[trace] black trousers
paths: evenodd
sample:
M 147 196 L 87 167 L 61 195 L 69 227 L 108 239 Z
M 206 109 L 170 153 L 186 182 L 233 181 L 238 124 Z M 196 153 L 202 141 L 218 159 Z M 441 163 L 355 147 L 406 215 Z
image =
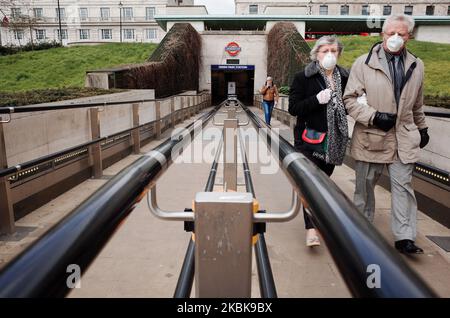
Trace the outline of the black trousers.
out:
M 334 170 L 335 166 L 336 165 L 329 164 L 322 160 L 316 157 L 312 156 L 312 151 L 308 151 L 307 149 L 303 149 L 305 148 L 301 146 L 300 147 L 296 147 L 299 151 L 315 164 L 319 169 L 323 171 L 329 176 L 331 176 Z M 305 210 L 303 210 L 305 224 L 305 228 L 307 229 L 311 229 L 315 228 L 310 216 L 307 214 Z

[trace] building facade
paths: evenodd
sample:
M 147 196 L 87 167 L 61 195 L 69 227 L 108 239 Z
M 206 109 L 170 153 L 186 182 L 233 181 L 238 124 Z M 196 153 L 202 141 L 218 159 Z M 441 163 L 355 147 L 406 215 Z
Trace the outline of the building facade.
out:
M 159 43 L 166 33 L 159 27 L 154 18 L 155 15 L 166 14 L 170 13 L 171 7 L 193 5 L 193 0 L 118 0 L 114 1 L 106 0 L 59 0 L 59 11 L 57 0 L 0 0 L 0 20 L 3 24 L 0 28 L 1 45 L 23 45 L 29 43 L 32 38 L 33 43 L 59 41 L 61 32 L 63 45 L 86 43 L 133 42 L 144 42 Z
M 342 1 L 335 0 L 323 1 L 310 1 L 284 0 L 280 1 L 268 0 L 253 1 L 245 0 L 235 0 L 235 11 L 237 15 L 258 14 L 293 14 L 316 15 L 383 15 L 398 14 L 402 13 L 411 15 L 420 16 L 430 15 L 431 16 L 441 16 L 450 15 L 450 1 L 446 0 L 438 0 L 434 1 L 428 0 L 394 1 L 390 0 L 362 1 L 364 0 Z

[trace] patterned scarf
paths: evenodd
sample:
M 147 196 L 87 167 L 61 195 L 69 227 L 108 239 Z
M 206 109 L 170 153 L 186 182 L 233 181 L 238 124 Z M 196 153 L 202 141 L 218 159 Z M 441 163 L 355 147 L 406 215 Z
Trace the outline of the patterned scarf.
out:
M 341 165 L 344 159 L 348 140 L 348 125 L 345 107 L 342 99 L 341 78 L 340 72 L 338 70 L 335 66 L 333 74 L 333 80 L 335 89 L 332 93 L 331 98 L 327 105 L 327 121 L 328 127 L 326 152 L 325 157 L 325 161 L 330 164 L 337 165 Z M 319 66 L 319 71 L 324 79 L 328 89 L 332 89 L 329 81 L 323 69 Z

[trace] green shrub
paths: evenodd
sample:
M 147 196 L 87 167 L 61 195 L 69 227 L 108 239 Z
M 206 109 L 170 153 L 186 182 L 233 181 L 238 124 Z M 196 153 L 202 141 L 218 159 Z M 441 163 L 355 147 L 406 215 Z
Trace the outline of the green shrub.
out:
M 25 45 L 21 46 L 15 46 L 11 45 L 5 46 L 0 46 L 0 55 L 9 55 L 27 51 L 35 51 L 44 50 L 52 48 L 61 47 L 60 43 L 56 41 L 51 41 L 53 42 L 46 42 L 34 43 L 33 46 L 30 42 Z
M 289 95 L 289 93 L 290 87 L 288 86 L 282 86 L 281 88 L 280 86 L 279 93 L 287 95 Z
M 9 107 L 14 107 L 33 104 L 46 103 L 71 99 L 107 94 L 125 91 L 117 89 L 108 90 L 93 88 L 89 88 L 67 87 L 69 88 L 49 89 L 32 90 L 23 92 L 0 92 L 0 107 L 11 106 Z

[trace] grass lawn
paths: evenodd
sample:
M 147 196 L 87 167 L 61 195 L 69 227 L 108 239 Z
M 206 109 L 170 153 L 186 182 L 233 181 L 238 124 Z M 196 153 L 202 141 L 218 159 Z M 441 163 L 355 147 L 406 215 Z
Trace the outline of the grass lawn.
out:
M 112 67 L 123 64 L 138 63 L 144 62 L 151 54 L 156 47 L 156 44 L 128 43 L 114 43 L 90 46 L 79 46 L 56 48 L 41 51 L 27 52 L 4 56 L 0 56 L 0 92 L 12 92 L 25 91 L 39 89 L 47 89 L 67 87 L 84 87 L 85 72 L 89 70 Z
M 450 44 L 440 44 L 410 40 L 407 45 L 408 49 L 415 55 L 422 59 L 425 65 L 425 88 L 424 93 L 427 97 L 438 96 L 441 98 L 446 98 L 450 100 Z M 379 37 L 344 36 L 340 38 L 344 45 L 344 52 L 339 61 L 342 66 L 350 68 L 354 60 L 361 55 L 367 53 L 373 44 L 374 44 L 382 39 Z
M 90 70 L 112 67 L 119 65 L 144 62 L 156 48 L 157 44 L 127 43 L 115 43 L 91 46 L 80 46 L 57 48 L 32 52 L 26 52 L 5 56 L 0 56 L 0 98 L 3 92 L 3 100 L 9 99 L 9 103 L 22 104 L 22 102 L 15 100 L 13 95 L 17 93 L 35 90 L 34 95 L 48 95 L 37 91 L 47 89 L 84 88 L 85 71 Z M 425 65 L 425 103 L 429 105 L 450 107 L 450 44 L 438 44 L 411 40 L 408 44 L 408 49 L 423 60 Z M 340 38 L 344 45 L 344 52 L 339 63 L 349 69 L 355 59 L 368 51 L 373 44 L 381 39 L 377 37 L 344 36 Z M 95 91 L 89 93 L 96 95 Z

